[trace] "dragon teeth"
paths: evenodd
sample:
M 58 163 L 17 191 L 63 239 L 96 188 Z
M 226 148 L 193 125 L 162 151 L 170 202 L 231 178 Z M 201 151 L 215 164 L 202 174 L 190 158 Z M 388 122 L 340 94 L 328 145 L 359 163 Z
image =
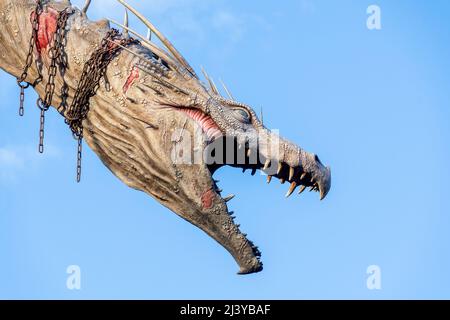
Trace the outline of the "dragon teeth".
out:
M 286 198 L 290 197 L 295 190 L 295 189 L 297 186 L 296 182 L 292 182 L 292 183 L 286 195 Z

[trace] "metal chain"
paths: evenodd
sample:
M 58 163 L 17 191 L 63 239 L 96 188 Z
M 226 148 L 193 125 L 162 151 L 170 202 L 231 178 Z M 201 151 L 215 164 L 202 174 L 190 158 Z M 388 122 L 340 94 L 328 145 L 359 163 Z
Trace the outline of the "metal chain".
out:
M 65 111 L 65 106 L 68 96 L 68 87 L 63 85 L 61 89 L 61 96 L 62 102 L 58 109 L 62 113 L 74 136 L 78 140 L 77 157 L 77 182 L 81 181 L 82 148 L 83 132 L 83 122 L 86 118 L 90 108 L 90 98 L 95 95 L 100 86 L 100 81 L 103 77 L 108 87 L 110 85 L 105 77 L 107 68 L 110 63 L 124 47 L 134 44 L 141 44 L 138 40 L 131 38 L 123 38 L 119 31 L 115 29 L 111 29 L 107 34 L 102 41 L 99 49 L 94 52 L 90 58 L 85 64 L 80 80 L 71 105 Z M 36 104 L 40 111 L 39 150 L 40 154 L 44 152 L 45 123 L 45 114 L 51 106 L 55 89 L 55 79 L 59 68 L 62 76 L 67 68 L 67 58 L 64 52 L 64 47 L 65 29 L 69 16 L 75 11 L 66 9 L 59 13 L 56 32 L 49 50 L 50 64 L 48 71 L 48 81 L 45 87 L 45 94 L 44 99 L 39 97 Z M 29 44 L 29 51 L 27 57 L 25 66 L 22 74 L 17 80 L 20 90 L 20 100 L 19 115 L 23 117 L 24 113 L 25 90 L 31 85 L 26 80 L 28 76 L 28 72 L 34 60 L 34 50 L 38 45 L 39 19 L 44 10 L 42 0 L 36 0 L 36 7 L 32 23 L 32 34 Z M 32 85 L 34 86 L 41 82 L 43 77 L 38 67 L 38 77 Z
M 65 113 L 66 122 L 69 126 L 74 136 L 78 141 L 77 172 L 77 181 L 79 182 L 81 178 L 82 140 L 83 140 L 83 122 L 86 118 L 90 108 L 90 100 L 96 93 L 100 86 L 100 81 L 103 77 L 108 85 L 108 82 L 105 76 L 107 68 L 110 63 L 122 49 L 122 47 L 128 46 L 132 44 L 139 44 L 140 42 L 131 38 L 123 38 L 119 31 L 115 29 L 110 29 L 102 41 L 99 48 L 91 55 L 90 59 L 86 62 L 76 91 L 72 103 Z
M 24 115 L 25 90 L 30 86 L 30 83 L 26 82 L 28 76 L 28 72 L 34 60 L 34 48 L 37 41 L 39 28 L 39 18 L 43 11 L 41 0 L 37 0 L 34 16 L 32 22 L 32 32 L 29 43 L 29 51 L 26 60 L 25 66 L 23 72 L 19 78 L 17 78 L 17 83 L 20 88 L 20 98 L 19 115 L 22 116 Z M 35 84 L 41 81 L 42 77 L 38 70 L 39 74 L 38 79 L 35 80 Z
M 83 137 L 82 139 L 83 134 L 83 132 L 82 134 L 83 129 L 81 129 L 81 134 L 78 138 L 78 142 L 77 157 L 77 182 L 79 183 L 81 180 L 81 174 L 82 156 L 82 145 Z
M 58 70 L 58 66 L 65 70 L 66 66 L 65 60 L 61 58 L 64 54 L 64 37 L 66 24 L 69 17 L 73 12 L 73 11 L 65 9 L 58 14 L 57 26 L 52 43 L 48 52 L 50 59 L 50 65 L 48 69 L 48 81 L 45 87 L 45 95 L 44 99 L 38 98 L 37 105 L 40 110 L 39 150 L 40 154 L 44 152 L 45 120 L 45 114 L 51 106 L 55 89 L 55 80 Z

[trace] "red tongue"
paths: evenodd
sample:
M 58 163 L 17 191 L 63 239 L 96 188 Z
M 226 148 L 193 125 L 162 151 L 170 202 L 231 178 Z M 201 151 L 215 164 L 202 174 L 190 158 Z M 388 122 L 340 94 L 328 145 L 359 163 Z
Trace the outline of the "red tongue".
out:
M 216 124 L 211 117 L 205 114 L 201 111 L 196 109 L 191 109 L 183 108 L 181 110 L 198 123 L 201 127 L 203 131 L 210 139 L 213 138 L 217 138 L 221 136 L 222 134 L 219 128 Z

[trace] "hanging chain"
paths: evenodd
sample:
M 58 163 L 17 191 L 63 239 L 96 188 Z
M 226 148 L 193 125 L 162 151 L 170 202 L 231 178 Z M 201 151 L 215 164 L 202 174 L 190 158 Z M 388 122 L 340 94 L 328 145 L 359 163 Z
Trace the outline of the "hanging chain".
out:
M 108 82 L 105 76 L 108 65 L 121 50 L 123 46 L 128 46 L 132 44 L 139 44 L 139 41 L 131 38 L 123 38 L 117 29 L 111 29 L 102 41 L 100 47 L 91 55 L 90 59 L 86 62 L 76 91 L 72 103 L 65 113 L 66 122 L 69 126 L 74 136 L 78 141 L 77 168 L 77 181 L 79 182 L 81 178 L 82 145 L 83 135 L 83 122 L 86 118 L 90 108 L 90 100 L 96 93 L 100 85 L 100 81 L 103 77 L 108 85 Z
M 62 113 L 74 136 L 78 140 L 77 157 L 77 182 L 81 181 L 81 176 L 83 129 L 83 122 L 86 118 L 90 108 L 90 100 L 96 93 L 100 86 L 100 82 L 103 77 L 109 88 L 109 84 L 105 76 L 107 68 L 110 63 L 124 47 L 134 44 L 141 44 L 138 40 L 131 38 L 123 38 L 119 31 L 115 29 L 110 29 L 102 41 L 99 49 L 95 51 L 85 65 L 71 105 L 65 111 L 65 106 L 68 96 L 68 87 L 64 85 L 61 89 L 61 104 L 58 109 Z M 60 73 L 63 74 L 67 68 L 67 58 L 64 52 L 64 42 L 67 20 L 74 11 L 66 9 L 59 13 L 56 30 L 48 53 L 50 58 L 50 65 L 48 69 L 48 81 L 45 87 L 44 99 L 39 97 L 36 103 L 40 111 L 39 148 L 40 153 L 44 153 L 45 121 L 45 114 L 51 106 L 56 86 L 55 81 L 59 67 Z M 33 84 L 26 82 L 28 72 L 34 61 L 34 50 L 38 45 L 39 19 L 44 10 L 42 0 L 36 0 L 36 7 L 32 21 L 32 33 L 29 44 L 29 50 L 22 75 L 17 80 L 20 90 L 20 100 L 19 115 L 23 117 L 24 113 L 25 90 L 31 85 L 35 86 L 42 81 L 43 77 L 38 67 L 38 77 Z
M 50 59 L 50 65 L 48 69 L 48 81 L 45 87 L 45 95 L 44 99 L 38 98 L 37 105 L 40 110 L 40 119 L 39 142 L 39 152 L 44 153 L 45 119 L 45 114 L 51 106 L 55 89 L 55 80 L 58 70 L 58 66 L 64 69 L 66 67 L 64 59 L 62 58 L 64 54 L 64 37 L 66 24 L 69 17 L 73 12 L 66 9 L 59 13 L 57 23 L 56 33 L 54 34 L 52 43 L 48 52 Z
M 42 0 L 38 0 L 36 6 L 34 13 L 34 16 L 32 20 L 32 32 L 29 43 L 29 51 L 26 60 L 25 66 L 23 72 L 19 78 L 17 78 L 17 83 L 20 88 L 20 98 L 19 115 L 23 116 L 24 114 L 25 90 L 30 86 L 30 83 L 26 82 L 28 76 L 28 72 L 34 60 L 34 48 L 37 41 L 39 28 L 39 18 L 43 11 L 43 7 L 41 1 Z M 35 85 L 43 79 L 39 72 L 39 76 L 37 80 L 35 80 Z
M 81 180 L 81 172 L 82 166 L 81 168 L 82 162 L 82 148 L 83 134 L 83 130 L 81 127 L 81 134 L 78 138 L 78 142 L 77 157 L 77 182 L 79 183 Z

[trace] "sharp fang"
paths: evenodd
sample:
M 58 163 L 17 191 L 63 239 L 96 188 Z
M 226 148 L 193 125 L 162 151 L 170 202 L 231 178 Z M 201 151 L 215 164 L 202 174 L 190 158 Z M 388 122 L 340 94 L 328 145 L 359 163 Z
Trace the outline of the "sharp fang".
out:
M 300 179 L 303 180 L 306 178 L 307 175 L 308 174 L 304 173 L 302 174 Z
M 315 187 L 314 186 L 310 187 L 309 193 L 310 192 L 311 192 L 315 190 Z
M 269 167 L 271 163 L 271 160 L 267 159 L 263 168 L 263 170 L 267 170 Z
M 301 187 L 298 194 L 300 194 L 304 192 L 307 187 L 303 185 L 302 187 L 301 185 Z
M 257 170 L 256 168 L 253 168 L 251 174 L 253 176 L 256 174 Z
M 289 179 L 287 180 L 292 181 L 293 177 L 294 177 L 295 169 L 291 167 L 290 166 Z
M 286 195 L 286 199 L 287 198 L 292 195 L 292 194 L 295 190 L 295 189 L 297 186 L 296 182 L 292 182 L 292 183 Z
M 245 173 L 247 169 L 245 167 L 244 169 L 243 167 L 242 172 Z
M 281 173 L 283 166 L 281 162 L 278 164 L 277 176 L 278 175 Z
M 267 176 L 267 182 L 269 185 L 272 179 L 272 176 Z
M 281 184 L 284 184 L 286 182 L 285 179 L 281 178 L 280 180 Z
M 236 196 L 232 194 L 233 195 L 230 195 L 226 197 L 223 199 L 225 202 L 229 202 L 231 200 Z
M 149 41 L 151 41 L 151 38 L 152 32 L 150 28 L 147 28 L 147 34 L 146 39 Z

